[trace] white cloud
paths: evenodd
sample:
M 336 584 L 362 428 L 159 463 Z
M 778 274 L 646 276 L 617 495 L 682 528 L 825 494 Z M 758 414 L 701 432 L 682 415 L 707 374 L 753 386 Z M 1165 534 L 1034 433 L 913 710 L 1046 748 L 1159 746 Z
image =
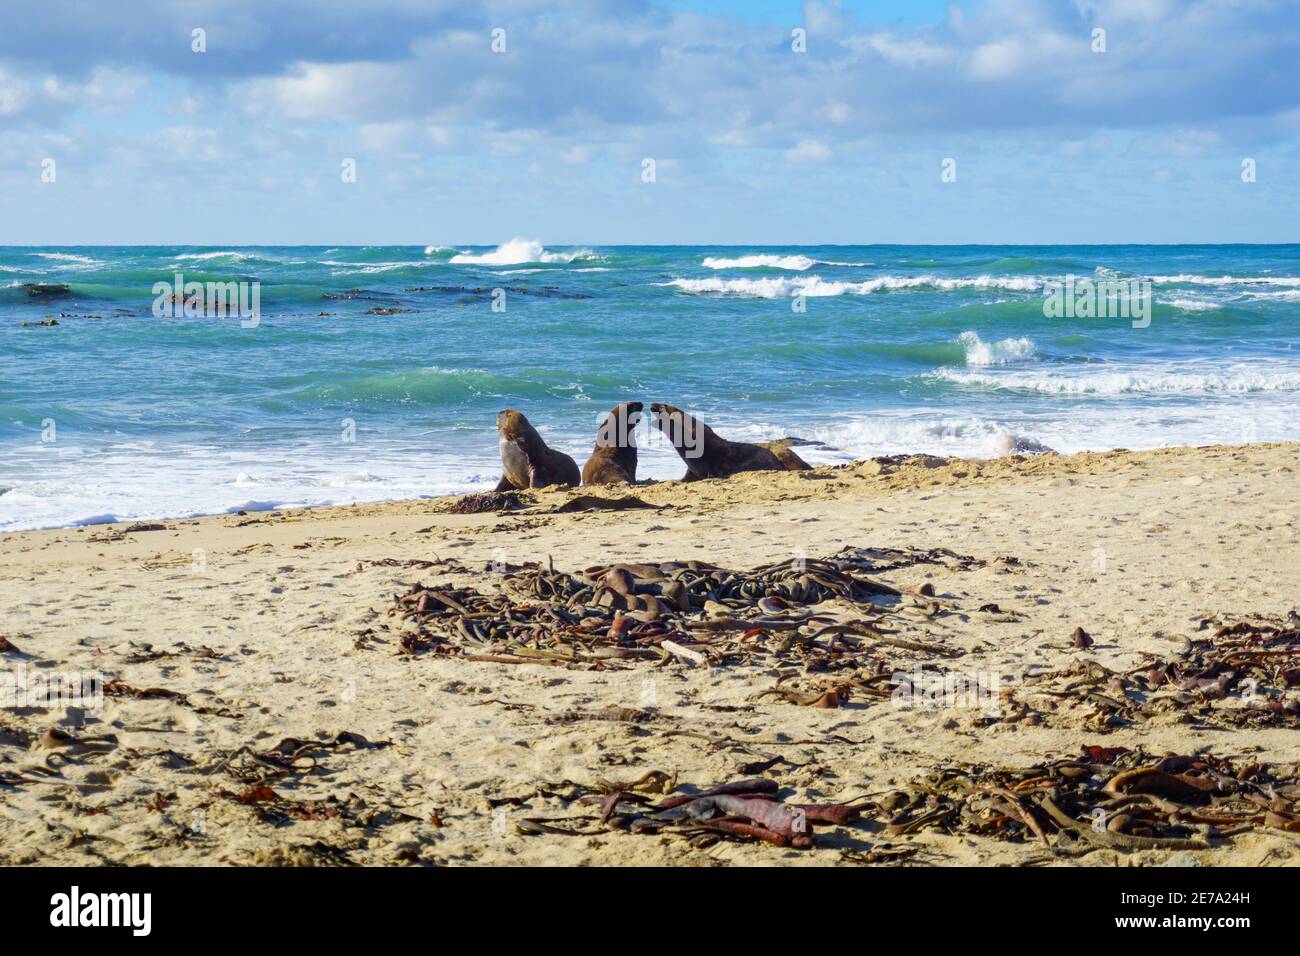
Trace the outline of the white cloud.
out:
M 1009 38 L 978 46 L 971 55 L 968 69 L 971 76 L 979 80 L 999 80 L 1014 76 L 1022 67 L 1027 59 L 1023 43 L 1017 38 Z
M 160 130 L 150 138 L 156 145 L 180 160 L 214 160 L 218 154 L 217 145 L 219 137 L 215 129 L 197 126 L 172 126 Z
M 824 161 L 831 158 L 832 152 L 826 144 L 817 140 L 809 139 L 803 139 L 794 147 L 787 150 L 783 154 L 787 161 L 799 163 Z
M 0 117 L 8 117 L 15 116 L 24 109 L 30 99 L 30 89 L 29 84 L 0 66 Z
M 917 38 L 903 38 L 891 33 L 875 33 L 868 36 L 851 38 L 845 41 L 847 46 L 861 52 L 870 49 L 892 64 L 912 68 L 920 66 L 933 66 L 950 62 L 957 56 L 952 49 Z
M 589 162 L 593 154 L 592 147 L 581 145 L 575 145 L 561 153 L 561 161 L 568 165 L 584 165 Z

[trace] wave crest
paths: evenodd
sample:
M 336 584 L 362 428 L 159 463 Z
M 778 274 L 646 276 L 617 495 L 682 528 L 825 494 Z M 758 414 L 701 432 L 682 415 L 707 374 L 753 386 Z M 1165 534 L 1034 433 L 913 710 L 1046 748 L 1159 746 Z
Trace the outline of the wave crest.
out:
M 1145 371 L 1102 371 L 1071 375 L 1055 372 L 1010 372 L 1004 373 L 968 372 L 945 368 L 928 373 L 928 377 L 949 381 L 958 385 L 982 387 L 997 390 L 1016 391 L 1068 396 L 1115 396 L 1137 394 L 1234 394 L 1300 391 L 1300 370 L 1277 370 L 1246 366 L 1239 366 L 1219 371 L 1196 371 L 1172 369 Z
M 497 266 L 530 263 L 570 263 L 577 259 L 593 258 L 594 254 L 591 250 L 583 249 L 561 252 L 547 251 L 539 241 L 516 238 L 502 244 L 492 251 L 486 253 L 460 252 L 450 258 L 450 262 L 456 264 L 468 264 Z
M 973 331 L 966 331 L 961 334 L 958 341 L 965 348 L 965 365 L 972 367 L 978 367 L 1008 364 L 1037 357 L 1037 350 L 1034 342 L 1026 337 L 1004 339 L 996 342 L 985 342 Z
M 729 278 L 714 277 L 699 279 L 677 278 L 661 285 L 673 286 L 691 294 L 714 294 L 772 298 L 797 295 L 816 297 L 848 295 L 867 295 L 879 292 L 901 291 L 913 289 L 935 289 L 943 291 L 962 289 L 1000 289 L 1014 291 L 1035 291 L 1042 287 L 1043 279 L 1035 277 L 999 276 L 985 275 L 973 277 L 951 278 L 930 275 L 912 276 L 884 276 L 856 282 L 828 281 L 814 275 L 809 277 Z

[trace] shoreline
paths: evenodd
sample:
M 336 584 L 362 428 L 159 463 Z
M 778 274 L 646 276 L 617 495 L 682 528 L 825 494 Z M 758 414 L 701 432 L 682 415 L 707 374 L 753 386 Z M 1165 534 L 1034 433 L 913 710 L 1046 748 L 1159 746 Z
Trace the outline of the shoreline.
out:
M 73 532 L 108 528 L 120 531 L 134 525 L 180 522 L 189 523 L 266 515 L 293 515 L 357 509 L 447 504 L 468 496 L 490 492 L 496 480 L 486 480 L 480 485 L 463 491 L 357 501 L 314 504 L 277 504 L 254 508 L 243 507 L 222 511 L 172 515 L 151 515 L 127 518 L 105 516 L 83 519 L 70 523 L 31 528 L 0 529 L 0 541 L 9 536 L 56 532 Z M 981 465 L 1013 461 L 1029 461 L 1034 459 L 1065 460 L 1087 456 L 1140 455 L 1159 452 L 1199 451 L 1212 449 L 1290 446 L 1300 448 L 1300 438 L 1242 444 L 1169 445 L 1143 449 L 1133 449 L 1121 447 L 1060 453 L 1052 448 L 1019 451 L 1011 454 L 970 457 L 922 452 L 908 452 L 860 458 L 839 462 L 814 464 L 812 470 L 819 473 L 864 468 L 875 475 L 875 466 L 884 462 L 885 469 L 895 470 L 900 462 L 929 462 L 956 468 L 965 465 L 978 478 Z M 616 486 L 585 485 L 546 489 L 545 493 L 602 494 L 606 492 L 631 493 L 657 486 L 678 487 L 682 482 L 676 478 L 642 478 L 632 485 Z M 537 490 L 526 489 L 524 495 L 535 495 Z
M 110 693 L 92 719 L 45 707 L 0 711 L 0 774 L 17 775 L 5 798 L 17 812 L 0 817 L 0 855 L 5 863 L 209 863 L 840 864 L 867 860 L 921 864 L 1042 862 L 1042 845 L 928 829 L 889 835 L 877 819 L 827 831 L 812 851 L 728 841 L 701 850 L 682 838 L 642 836 L 593 823 L 580 799 L 601 779 L 629 779 L 659 769 L 694 788 L 742 777 L 741 768 L 780 757 L 763 772 L 801 800 L 832 801 L 904 787 L 911 779 L 962 763 L 1023 767 L 1091 745 L 1297 764 L 1300 744 L 1291 726 L 1188 724 L 1175 709 L 1137 724 L 1099 725 L 1087 707 L 1040 696 L 1023 676 L 1096 662 L 1121 671 L 1178 649 L 1210 620 L 1229 622 L 1292 611 L 1300 588 L 1300 543 L 1295 538 L 1297 442 L 971 460 L 921 456 L 716 480 L 531 492 L 521 510 L 453 515 L 453 497 L 161 520 L 162 530 L 126 532 L 131 522 L 0 534 L 0 581 L 10 597 L 0 667 L 101 672 L 140 693 Z M 488 587 L 490 563 L 551 562 L 564 571 L 613 562 L 701 560 L 740 570 L 800 556 L 824 558 L 846 547 L 954 550 L 970 564 L 903 563 L 877 577 L 908 595 L 928 584 L 942 611 L 930 619 L 887 608 L 898 636 L 951 648 L 963 671 L 1000 673 L 1037 723 L 966 707 L 910 708 L 855 694 L 843 707 L 820 709 L 767 694 L 776 684 L 812 689 L 818 674 L 765 665 L 616 662 L 596 668 L 467 660 L 450 653 L 401 653 L 402 622 L 386 612 L 413 584 Z M 1257 828 L 1206 850 L 1179 851 L 1207 864 L 1271 865 L 1300 863 L 1296 834 Z M 1165 863 L 1172 851 L 1098 849 L 1056 864 Z M 297 765 L 275 768 L 250 760 L 288 738 L 319 744 Z M 883 666 L 899 670 L 936 663 L 894 646 L 878 648 Z M 583 836 L 520 832 L 534 818 L 569 821 Z M 564 511 L 632 496 L 648 507 Z M 642 711 L 644 720 L 609 719 L 607 708 Z M 242 801 L 257 785 L 270 787 L 276 799 Z M 1070 641 L 1076 626 L 1093 638 L 1086 650 Z

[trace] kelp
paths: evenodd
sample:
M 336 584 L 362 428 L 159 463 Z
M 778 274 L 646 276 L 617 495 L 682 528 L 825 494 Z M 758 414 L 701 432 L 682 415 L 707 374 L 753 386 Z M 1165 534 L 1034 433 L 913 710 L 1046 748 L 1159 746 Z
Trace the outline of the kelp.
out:
M 902 592 L 876 578 L 880 572 L 927 562 L 963 568 L 980 566 L 975 559 L 944 550 L 846 548 L 830 558 L 777 561 L 743 572 L 699 561 L 597 565 L 575 572 L 558 571 L 550 562 L 489 566 L 483 579 L 491 588 L 456 584 L 417 584 L 395 598 L 391 613 L 407 625 L 399 638 L 400 652 L 412 655 L 428 652 L 456 655 L 468 660 L 598 669 L 674 660 L 695 667 L 778 659 L 815 671 L 832 672 L 867 664 L 876 672 L 881 668 L 878 646 L 896 646 L 927 654 L 954 656 L 961 652 L 932 642 L 901 637 L 884 620 L 930 620 L 946 613 L 940 602 L 923 592 Z M 856 617 L 846 622 L 826 614 L 825 602 L 835 602 Z
M 1156 756 L 1142 749 L 1083 746 L 1078 756 L 1049 759 L 1027 767 L 1012 768 L 965 764 L 941 768 L 869 803 L 861 811 L 881 824 L 886 835 L 899 836 L 932 829 L 947 833 L 992 837 L 1019 842 L 1033 841 L 1061 851 L 1076 848 L 1203 850 L 1257 826 L 1300 831 L 1300 783 L 1295 766 L 1231 760 L 1206 753 Z

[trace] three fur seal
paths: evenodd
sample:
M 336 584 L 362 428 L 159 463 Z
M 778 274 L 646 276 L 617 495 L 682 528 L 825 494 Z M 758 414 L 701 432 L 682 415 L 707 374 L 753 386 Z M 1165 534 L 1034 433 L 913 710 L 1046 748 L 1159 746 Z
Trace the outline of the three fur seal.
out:
M 582 469 L 582 481 L 585 485 L 622 483 L 634 483 L 636 479 L 637 458 L 636 429 L 642 416 L 643 404 L 638 401 L 619 404 L 603 419 L 598 429 L 592 454 Z
M 664 403 L 652 403 L 653 423 L 667 437 L 688 467 L 682 481 L 693 481 L 705 478 L 723 478 L 740 472 L 768 470 L 803 470 L 811 468 L 791 448 L 793 441 L 789 439 L 757 444 L 729 441 L 720 437 L 707 425 L 674 406 Z
M 570 456 L 549 448 L 536 430 L 522 413 L 509 408 L 498 413 L 497 422 L 503 475 L 495 490 L 499 492 L 514 489 L 539 488 L 556 485 L 579 485 L 581 478 L 577 464 Z

